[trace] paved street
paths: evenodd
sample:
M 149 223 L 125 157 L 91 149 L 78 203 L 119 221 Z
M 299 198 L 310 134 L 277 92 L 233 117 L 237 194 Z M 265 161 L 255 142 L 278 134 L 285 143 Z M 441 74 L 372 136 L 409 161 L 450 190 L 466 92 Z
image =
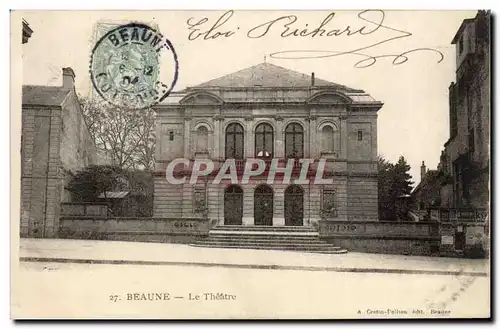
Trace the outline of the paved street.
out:
M 77 317 L 100 316 L 108 317 L 221 318 L 240 317 L 246 315 L 258 318 L 294 317 L 331 318 L 420 316 L 447 317 L 487 316 L 489 308 L 489 278 L 486 260 L 477 260 L 354 253 L 342 255 L 330 255 L 295 252 L 198 248 L 185 245 L 107 241 L 21 239 L 20 249 L 21 262 L 15 265 L 14 279 L 17 283 L 14 293 L 13 310 L 15 315 L 37 317 Z
M 229 318 L 247 315 L 259 318 L 299 318 L 307 316 L 312 318 L 379 317 L 416 316 L 431 316 L 444 317 L 487 316 L 489 305 L 489 281 L 487 277 L 358 273 L 344 273 L 323 271 L 277 270 L 263 270 L 211 267 L 116 265 L 99 265 L 63 263 L 22 262 L 16 277 L 19 283 L 14 311 L 22 307 L 30 316 L 37 317 L 65 316 L 76 317 L 102 316 L 109 317 L 134 317 Z M 156 293 L 162 300 L 148 300 L 148 293 Z
M 187 265 L 191 264 L 208 266 L 281 268 L 286 269 L 307 269 L 314 270 L 329 269 L 333 271 L 365 271 L 372 272 L 392 270 L 397 273 L 401 272 L 414 273 L 430 273 L 455 272 L 488 273 L 488 261 L 480 259 L 467 259 L 376 254 L 350 252 L 346 254 L 336 255 L 286 251 L 262 250 L 242 250 L 194 247 L 182 244 L 146 243 L 110 241 L 31 239 L 21 239 L 19 255 L 30 260 L 41 258 L 45 260 L 57 259 L 70 260 L 74 259 L 92 261 L 101 261 L 105 263 L 111 261 L 120 261 L 130 264 L 147 261 L 153 264 Z

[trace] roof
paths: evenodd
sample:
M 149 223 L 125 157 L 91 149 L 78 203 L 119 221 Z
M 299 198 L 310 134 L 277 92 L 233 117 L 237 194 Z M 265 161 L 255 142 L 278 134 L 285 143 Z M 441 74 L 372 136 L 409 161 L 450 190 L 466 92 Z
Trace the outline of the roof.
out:
M 228 88 L 235 87 L 278 87 L 311 87 L 311 76 L 272 64 L 265 62 L 206 82 L 193 87 L 195 88 L 214 87 L 224 87 Z M 364 91 L 349 88 L 345 86 L 324 80 L 316 78 L 314 80 L 314 86 L 326 86 L 333 87 L 337 89 L 349 92 L 362 92 Z
M 22 89 L 22 104 L 35 105 L 57 106 L 61 106 L 64 100 L 68 94 L 71 90 L 56 86 L 46 86 L 24 85 Z
M 416 193 L 425 186 L 430 183 L 434 181 L 437 176 L 438 176 L 439 172 L 438 170 L 428 170 L 425 174 L 424 178 L 423 178 L 411 193 L 412 195 Z
M 468 24 L 473 23 L 475 19 L 474 18 L 464 19 L 461 25 L 457 31 L 453 39 L 452 40 L 451 44 L 456 44 L 461 35 L 462 35 L 463 31 Z
M 131 192 L 127 191 L 121 191 L 117 192 L 109 191 L 104 193 L 106 193 L 106 197 L 103 192 L 98 197 L 98 198 L 117 199 L 123 198 L 129 194 Z

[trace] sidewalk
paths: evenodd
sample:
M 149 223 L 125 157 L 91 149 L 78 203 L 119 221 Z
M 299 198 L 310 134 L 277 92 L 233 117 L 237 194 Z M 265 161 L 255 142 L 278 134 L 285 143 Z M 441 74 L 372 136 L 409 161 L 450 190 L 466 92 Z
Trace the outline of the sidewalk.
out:
M 133 242 L 81 240 L 47 239 L 20 239 L 19 257 L 21 261 L 56 262 L 102 264 L 170 265 L 185 266 L 210 266 L 257 269 L 325 271 L 348 272 L 389 273 L 422 274 L 457 275 L 485 276 L 489 275 L 489 260 L 473 259 L 375 254 L 350 252 L 336 255 L 286 251 L 234 249 L 203 248 L 180 244 L 149 243 Z

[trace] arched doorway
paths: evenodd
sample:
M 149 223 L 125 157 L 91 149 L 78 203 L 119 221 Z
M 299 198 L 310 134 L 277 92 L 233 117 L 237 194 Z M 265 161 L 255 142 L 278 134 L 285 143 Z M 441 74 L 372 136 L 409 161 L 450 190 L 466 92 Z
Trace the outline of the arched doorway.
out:
M 254 194 L 254 221 L 255 225 L 263 225 L 272 226 L 273 214 L 273 192 L 272 188 L 266 185 L 260 185 L 255 189 Z
M 285 189 L 285 201 L 284 205 L 285 215 L 285 226 L 303 226 L 304 208 L 304 192 L 301 186 L 295 185 L 291 185 Z
M 230 185 L 225 189 L 224 196 L 224 225 L 242 225 L 243 207 L 243 191 L 241 187 L 237 185 Z

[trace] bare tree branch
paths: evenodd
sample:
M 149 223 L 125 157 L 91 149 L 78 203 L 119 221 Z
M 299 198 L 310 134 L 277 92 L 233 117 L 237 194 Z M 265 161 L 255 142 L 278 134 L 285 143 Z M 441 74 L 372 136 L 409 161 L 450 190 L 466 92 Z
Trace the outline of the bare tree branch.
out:
M 117 108 L 105 102 L 80 96 L 80 101 L 85 119 L 91 136 L 97 148 L 110 157 L 111 164 L 124 169 L 141 169 L 151 171 L 154 169 L 155 129 L 155 115 L 154 111 L 150 109 L 142 110 L 133 110 Z

